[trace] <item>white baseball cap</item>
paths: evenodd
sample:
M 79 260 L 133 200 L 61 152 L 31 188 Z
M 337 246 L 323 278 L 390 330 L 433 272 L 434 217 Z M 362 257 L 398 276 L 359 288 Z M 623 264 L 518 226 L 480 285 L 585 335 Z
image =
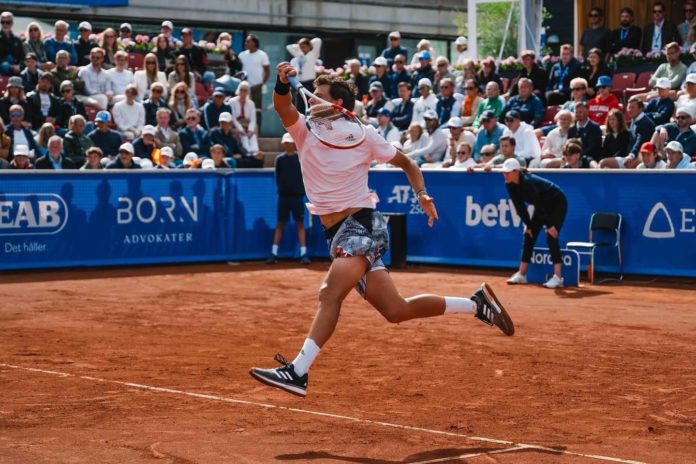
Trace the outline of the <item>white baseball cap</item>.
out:
M 129 152 L 127 153 L 133 154 L 134 152 L 134 148 L 132 144 L 128 142 L 127 142 L 120 145 L 119 150 L 119 152 L 123 150 Z
M 92 27 L 90 23 L 86 21 L 84 21 L 78 24 L 78 30 L 82 29 L 86 29 L 87 30 L 92 31 Z
M 465 125 L 464 124 L 463 120 L 459 117 L 454 117 L 450 118 L 447 124 L 448 127 L 461 128 Z
M 167 27 L 171 30 L 173 30 L 174 29 L 172 21 L 168 20 L 166 20 L 161 23 L 161 27 Z
M 401 38 L 401 35 L 399 31 L 393 31 L 389 34 L 389 38 L 395 37 L 396 38 Z
M 218 120 L 220 122 L 232 122 L 233 119 L 231 113 L 227 112 L 224 112 L 220 113 Z
M 161 156 L 165 156 L 171 158 L 175 157 L 173 151 L 171 147 L 166 146 L 162 148 L 161 147 L 160 154 Z
M 432 81 L 428 78 L 421 78 L 418 82 L 418 87 L 426 86 L 430 88 L 432 88 Z
M 151 125 L 145 125 L 142 130 L 142 134 L 145 135 L 150 135 L 155 136 L 157 131 L 155 127 Z
M 468 45 L 468 41 L 466 37 L 462 36 L 460 36 L 454 41 L 455 45 Z
M 17 145 L 14 150 L 14 156 L 22 156 L 33 157 L 33 151 L 29 150 L 28 146 L 23 144 L 19 145 Z
M 380 66 L 387 66 L 388 64 L 388 63 L 387 59 L 381 56 L 379 56 L 373 61 L 373 65 Z
M 281 143 L 295 143 L 294 139 L 293 138 L 289 133 L 284 133 L 281 139 Z
M 437 120 L 438 118 L 437 114 L 434 110 L 430 109 L 423 114 L 423 118 L 426 119 L 433 119 Z
M 692 74 L 688 74 L 685 80 L 686 83 L 696 84 L 696 73 L 690 73 Z
M 669 78 L 658 78 L 655 87 L 662 89 L 671 89 L 671 82 Z
M 127 29 L 128 30 L 132 32 L 132 26 L 128 23 L 122 23 L 120 26 L 119 30 Z
M 671 141 L 666 145 L 665 149 L 667 150 L 671 150 L 677 152 L 683 153 L 683 148 L 682 144 L 676 141 Z
M 215 169 L 215 164 L 214 160 L 208 158 L 208 159 L 203 160 L 201 167 L 203 169 Z
M 687 115 L 691 118 L 693 118 L 694 117 L 693 112 L 690 107 L 686 106 L 681 106 L 676 109 L 675 114 L 676 115 L 680 113 L 686 114 Z
M 514 158 L 509 158 L 503 163 L 502 172 L 507 173 L 518 170 L 522 169 L 518 160 Z
M 193 161 L 197 160 L 198 159 L 198 155 L 197 154 L 193 152 L 188 152 L 185 156 L 183 160 L 183 166 L 187 167 L 192 165 Z

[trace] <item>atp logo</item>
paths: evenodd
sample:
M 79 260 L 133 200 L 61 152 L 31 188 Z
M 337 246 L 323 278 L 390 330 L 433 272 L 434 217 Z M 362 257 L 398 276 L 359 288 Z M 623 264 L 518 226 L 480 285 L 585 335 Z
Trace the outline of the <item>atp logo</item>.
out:
M 671 239 L 676 237 L 676 231 L 672 217 L 669 211 L 662 202 L 657 202 L 653 207 L 648 215 L 643 228 L 643 235 L 646 238 L 661 239 Z M 680 208 L 680 217 L 681 221 L 678 233 L 696 233 L 696 227 L 694 224 L 694 216 L 696 216 L 696 209 L 690 208 Z

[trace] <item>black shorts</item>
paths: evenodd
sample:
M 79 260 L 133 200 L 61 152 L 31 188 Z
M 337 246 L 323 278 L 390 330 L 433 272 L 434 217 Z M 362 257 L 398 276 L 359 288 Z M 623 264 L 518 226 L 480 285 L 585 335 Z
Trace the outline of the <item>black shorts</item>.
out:
M 277 220 L 280 222 L 288 222 L 291 214 L 295 222 L 299 223 L 303 222 L 305 205 L 304 204 L 304 196 L 292 196 L 278 195 L 277 216 Z

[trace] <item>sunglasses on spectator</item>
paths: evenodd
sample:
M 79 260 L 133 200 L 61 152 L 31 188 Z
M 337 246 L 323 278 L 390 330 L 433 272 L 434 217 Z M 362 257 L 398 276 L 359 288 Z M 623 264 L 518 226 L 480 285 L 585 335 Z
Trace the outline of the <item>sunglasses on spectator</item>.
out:
M 657 9 L 658 10 L 653 10 L 653 13 L 656 14 L 663 14 L 663 10 Z
M 84 28 L 79 28 L 80 33 L 81 32 L 84 31 L 88 31 L 92 32 L 88 29 Z
M 505 120 L 507 122 L 513 122 L 515 119 L 514 118 L 506 117 Z
M 477 88 L 472 86 L 471 87 L 467 87 L 464 89 L 469 90 L 474 90 Z
M 390 40 L 395 41 L 395 40 L 399 40 L 399 38 L 397 37 L 390 37 Z
M 694 13 L 694 9 L 684 9 L 684 13 Z
M 151 91 L 151 93 L 162 93 L 162 89 L 158 88 L 152 88 Z
M 28 30 L 31 32 L 39 31 L 39 29 L 35 27 L 33 27 Z
M 13 24 L 13 21 L 11 20 L 4 20 L 0 21 L 1 24 Z
M 404 64 L 405 62 L 406 61 L 399 60 L 398 61 L 394 61 L 395 64 Z
M 437 66 L 439 67 L 443 67 L 448 65 L 445 63 L 438 63 Z
M 186 92 L 182 90 L 179 90 L 174 93 L 176 94 L 186 94 Z
M 10 117 L 13 118 L 19 118 L 23 116 L 23 113 L 19 112 L 10 112 Z
M 108 35 L 104 35 L 104 38 L 115 38 L 115 35 L 110 35 L 110 34 Z
M 577 87 L 575 88 L 570 89 L 573 91 L 586 90 L 586 87 Z
M 457 154 L 466 154 L 470 152 L 467 151 L 457 151 Z
M 680 120 L 692 119 L 688 116 L 682 115 L 680 116 L 676 116 L 675 119 Z
M 600 15 L 595 13 L 594 13 L 587 15 L 591 18 L 600 17 Z
M 157 64 L 157 62 L 155 61 L 147 61 L 146 64 Z
M 188 121 L 197 120 L 197 117 L 190 116 L 192 117 L 187 117 L 186 120 Z
M 495 154 L 491 152 L 481 152 L 481 156 L 485 157 L 492 156 Z
M 62 93 L 66 93 L 74 91 L 73 90 L 73 88 L 64 88 L 62 91 Z

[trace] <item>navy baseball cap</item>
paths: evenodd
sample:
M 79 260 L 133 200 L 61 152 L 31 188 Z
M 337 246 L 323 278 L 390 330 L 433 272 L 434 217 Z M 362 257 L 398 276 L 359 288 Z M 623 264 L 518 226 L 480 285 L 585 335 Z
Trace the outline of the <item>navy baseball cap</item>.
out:
M 383 107 L 378 110 L 377 114 L 380 115 L 386 116 L 391 118 L 392 114 L 392 112 L 388 109 Z
M 516 110 L 510 110 L 506 115 L 506 119 L 510 118 L 511 119 L 521 119 L 520 113 Z
M 497 118 L 497 117 L 495 112 L 491 110 L 487 110 L 483 112 L 480 118 L 481 121 L 486 121 L 492 119 Z

